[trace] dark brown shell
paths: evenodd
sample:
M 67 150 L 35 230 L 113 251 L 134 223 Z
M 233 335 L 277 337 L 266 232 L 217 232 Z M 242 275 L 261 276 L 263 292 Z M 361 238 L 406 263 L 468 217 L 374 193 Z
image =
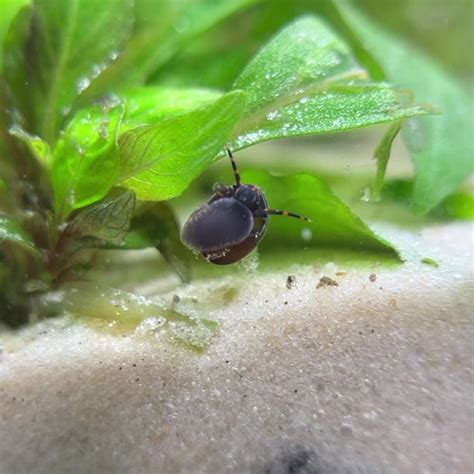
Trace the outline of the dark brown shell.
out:
M 262 238 L 266 230 L 268 223 L 268 217 L 258 217 L 254 219 L 254 227 L 248 237 L 244 241 L 239 244 L 219 250 L 219 251 L 207 253 L 203 252 L 203 256 L 212 263 L 222 265 L 235 263 L 243 258 L 251 252 L 258 244 Z
M 246 206 L 232 197 L 212 201 L 201 206 L 193 212 L 183 227 L 181 234 L 181 238 L 184 244 L 193 249 L 202 252 L 209 252 L 220 251 L 225 248 L 232 247 L 241 243 L 249 236 L 254 226 L 254 222 L 252 211 Z
M 222 265 L 234 263 L 240 260 L 250 253 L 258 244 L 263 237 L 268 225 L 268 216 L 255 216 L 255 212 L 265 210 L 268 206 L 262 191 L 255 187 L 258 194 L 257 202 L 250 208 L 232 196 L 233 188 L 229 188 L 231 192 L 226 196 L 217 193 L 212 196 L 208 202 L 193 212 L 183 227 L 181 234 L 181 238 L 184 244 L 190 248 L 198 251 L 211 263 Z

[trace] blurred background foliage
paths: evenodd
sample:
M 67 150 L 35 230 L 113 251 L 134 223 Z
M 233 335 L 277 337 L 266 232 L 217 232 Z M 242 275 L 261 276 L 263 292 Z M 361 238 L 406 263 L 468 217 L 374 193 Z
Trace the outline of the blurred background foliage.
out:
M 162 71 L 154 76 L 152 80 L 164 79 L 172 83 L 188 81 L 195 85 L 223 88 L 229 87 L 242 68 L 268 38 L 286 23 L 303 14 L 316 13 L 328 16 L 331 10 L 328 0 L 294 0 L 290 2 L 283 0 L 264 0 L 253 2 L 252 6 L 226 22 L 213 28 L 173 59 L 167 71 Z M 473 86 L 474 60 L 465 54 L 474 40 L 474 2 L 470 0 L 356 0 L 357 7 L 389 31 L 408 40 L 434 59 L 468 86 Z M 194 74 L 188 75 L 189 68 L 193 70 Z M 205 59 L 212 58 L 212 62 Z

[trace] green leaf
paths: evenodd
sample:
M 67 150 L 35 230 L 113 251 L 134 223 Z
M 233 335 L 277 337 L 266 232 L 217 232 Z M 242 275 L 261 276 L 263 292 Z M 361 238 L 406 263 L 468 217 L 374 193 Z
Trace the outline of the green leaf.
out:
M 0 45 L 3 45 L 3 42 L 9 28 L 10 23 L 17 14 L 21 9 L 23 7 L 28 4 L 30 0 L 1 0 L 0 5 L 1 9 L 0 24 Z M 3 50 L 0 46 L 0 72 L 2 71 L 3 59 Z
M 101 241 L 112 242 L 120 245 L 129 229 L 131 217 L 135 207 L 135 197 L 132 191 L 118 188 L 114 190 L 102 200 L 78 211 L 68 226 L 67 233 L 72 234 L 77 238 L 86 237 L 93 237 Z
M 385 84 L 366 84 L 353 82 L 353 84 L 336 83 L 323 85 L 319 90 L 308 88 L 290 98 L 289 103 L 285 103 L 284 99 L 263 109 L 257 113 L 240 121 L 233 133 L 237 137 L 232 145 L 236 149 L 240 149 L 254 144 L 273 139 L 306 135 L 317 135 L 349 130 L 402 119 L 406 117 L 430 113 L 430 109 L 405 104 L 407 97 Z
M 88 100 L 104 93 L 112 88 L 117 89 L 127 86 L 143 83 L 151 74 L 161 67 L 188 42 L 204 31 L 252 3 L 248 0 L 161 0 L 158 5 L 156 0 L 136 0 L 135 10 L 136 18 L 133 34 L 124 51 L 108 69 L 104 70 L 83 94 L 82 100 Z
M 153 247 L 157 248 L 166 260 L 184 282 L 189 282 L 191 275 L 190 269 L 191 259 L 191 255 L 189 251 L 181 242 L 179 228 L 172 208 L 166 202 L 147 202 L 140 205 L 131 222 L 130 230 L 126 236 L 122 248 L 139 249 Z
M 417 212 L 426 213 L 456 189 L 474 170 L 472 130 L 474 130 L 473 100 L 456 81 L 422 53 L 404 41 L 389 34 L 363 16 L 359 11 L 345 2 L 339 2 L 347 22 L 357 33 L 386 70 L 387 76 L 391 81 L 414 90 L 418 100 L 430 102 L 443 112 L 443 116 L 426 118 L 407 122 L 403 135 L 410 150 L 415 167 L 415 184 L 413 198 L 413 207 Z
M 286 210 L 309 217 L 313 221 L 309 223 L 294 219 L 278 216 L 271 216 L 270 228 L 262 245 L 272 247 L 291 246 L 318 247 L 322 246 L 335 247 L 346 247 L 354 249 L 363 249 L 390 254 L 399 259 L 398 253 L 393 246 L 377 235 L 333 193 L 329 187 L 318 176 L 308 173 L 301 173 L 283 176 L 276 176 L 262 170 L 246 170 L 243 176 L 246 182 L 255 184 L 263 190 L 271 208 Z
M 234 88 L 248 91 L 249 97 L 246 109 L 246 113 L 256 112 L 282 96 L 297 93 L 298 89 L 322 81 L 339 80 L 348 76 L 353 79 L 365 74 L 357 64 L 351 55 L 349 47 L 338 38 L 321 20 L 314 16 L 308 16 L 296 20 L 276 34 L 259 52 L 247 66 L 235 82 Z
M 18 126 L 14 125 L 9 130 L 10 134 L 16 137 L 25 143 L 33 154 L 43 166 L 50 167 L 52 159 L 52 155 L 51 150 L 49 144 L 37 136 L 32 135 L 26 132 Z
M 396 91 L 387 84 L 374 84 L 367 81 L 367 73 L 360 69 L 351 54 L 349 47 L 330 30 L 322 21 L 315 17 L 303 17 L 286 27 L 257 54 L 234 84 L 235 88 L 246 91 L 250 96 L 243 116 L 233 133 L 236 138 L 233 146 L 237 149 L 270 139 L 311 134 L 320 134 L 357 128 L 379 123 L 389 122 L 408 117 L 430 113 L 431 110 L 411 104 L 411 96 Z
M 222 94 L 214 90 L 198 88 L 182 89 L 163 87 L 157 87 L 149 86 L 147 87 L 134 88 L 123 91 L 119 96 L 124 103 L 126 108 L 126 113 L 122 126 L 122 130 L 130 128 L 130 126 L 147 125 L 151 125 L 164 118 L 168 118 L 183 114 L 195 109 L 213 102 L 219 98 Z
M 50 144 L 54 143 L 63 118 L 68 112 L 75 99 L 91 80 L 95 76 L 111 62 L 124 42 L 127 40 L 133 18 L 132 4 L 131 0 L 102 0 L 99 6 L 96 0 L 35 0 L 29 41 L 24 58 L 24 67 L 31 82 L 29 86 L 32 90 L 32 105 L 35 116 L 32 132 L 37 133 Z
M 383 185 L 387 166 L 390 155 L 392 145 L 402 126 L 402 121 L 392 124 L 382 138 L 375 151 L 374 156 L 377 162 L 377 170 L 372 190 L 372 194 L 371 198 L 375 200 L 380 200 L 380 197 Z
M 82 110 L 76 114 L 53 150 L 52 177 L 56 213 L 62 218 L 67 217 L 72 210 L 88 205 L 104 197 L 115 183 L 119 172 L 119 157 L 117 145 L 117 137 L 123 114 L 123 108 L 120 104 L 111 107 L 97 106 Z
M 68 227 L 67 235 L 82 239 L 77 243 L 76 248 L 120 249 L 121 250 L 155 248 L 160 252 L 165 260 L 174 270 L 183 282 L 189 282 L 191 275 L 191 252 L 181 243 L 179 228 L 174 212 L 167 202 L 139 202 L 135 209 L 131 200 L 127 201 L 126 194 L 121 201 L 112 202 L 107 198 L 80 211 Z M 113 214 L 106 223 L 105 228 L 102 223 L 104 210 L 113 204 Z M 128 195 L 133 195 L 132 191 L 127 191 Z M 92 220 L 92 228 L 88 222 Z M 119 229 L 119 235 L 115 229 Z
M 233 127 L 240 116 L 245 103 L 246 95 L 238 90 L 222 97 L 213 103 L 187 114 L 163 120 L 152 126 L 139 127 L 123 134 L 119 140 L 121 163 L 121 179 L 122 185 L 134 190 L 140 200 L 164 200 L 178 195 L 215 160 L 216 156 L 223 148 Z
M 27 250 L 34 253 L 38 252 L 31 238 L 21 226 L 20 224 L 13 219 L 9 217 L 4 215 L 0 215 L 0 245 L 6 242 L 11 243 L 18 245 Z

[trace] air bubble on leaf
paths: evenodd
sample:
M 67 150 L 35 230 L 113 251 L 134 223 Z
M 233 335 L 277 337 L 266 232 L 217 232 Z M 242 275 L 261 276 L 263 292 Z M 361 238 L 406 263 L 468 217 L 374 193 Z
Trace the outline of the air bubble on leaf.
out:
M 109 55 L 109 59 L 112 61 L 116 60 L 117 59 L 119 55 L 118 51 L 114 51 L 116 50 L 112 51 L 111 51 Z
M 92 71 L 91 75 L 94 80 L 106 67 L 106 64 L 94 64 L 92 67 Z
M 91 80 L 87 77 L 82 77 L 77 81 L 76 86 L 76 90 L 78 94 L 81 94 L 84 90 L 88 88 L 91 82 Z
M 278 111 L 273 111 L 269 113 L 266 118 L 268 119 L 266 120 L 272 121 L 279 117 Z
M 312 230 L 310 228 L 306 227 L 301 230 L 301 237 L 303 241 L 308 242 L 312 240 L 313 236 Z
M 332 124 L 335 129 L 340 129 L 343 123 L 343 119 L 341 118 L 338 118 L 334 119 Z
M 61 110 L 61 114 L 64 116 L 68 115 L 71 110 L 71 106 L 64 106 Z
M 252 131 L 240 136 L 237 139 L 235 148 L 243 148 L 248 145 L 254 143 L 267 140 L 271 135 L 268 131 L 262 129 L 258 129 L 260 130 Z

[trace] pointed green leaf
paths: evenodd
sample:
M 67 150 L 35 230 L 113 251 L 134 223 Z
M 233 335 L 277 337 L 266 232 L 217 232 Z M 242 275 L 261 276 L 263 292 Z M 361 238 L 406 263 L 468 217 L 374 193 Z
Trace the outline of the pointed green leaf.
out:
M 285 28 L 265 46 L 249 64 L 233 86 L 249 93 L 249 100 L 243 116 L 233 132 L 235 139 L 233 147 L 240 148 L 271 139 L 302 135 L 328 133 L 362 127 L 374 124 L 394 121 L 402 118 L 431 113 L 431 109 L 413 105 L 409 95 L 398 92 L 386 84 L 374 84 L 367 81 L 367 73 L 358 66 L 347 45 L 339 38 L 317 17 L 303 17 Z
M 67 217 L 72 210 L 88 205 L 104 197 L 115 183 L 118 175 L 119 167 L 119 158 L 117 144 L 117 137 L 123 114 L 123 108 L 120 104 L 111 108 L 99 106 L 83 109 L 76 114 L 53 150 L 52 177 L 56 213 L 63 218 Z
M 135 192 L 140 200 L 164 200 L 178 195 L 215 160 L 216 155 L 223 149 L 231 130 L 240 116 L 245 103 L 246 95 L 238 90 L 222 97 L 213 103 L 187 114 L 163 120 L 152 126 L 139 127 L 123 134 L 119 140 L 121 163 L 121 183 Z
M 263 190 L 267 198 L 271 208 L 291 211 L 306 216 L 313 221 L 310 223 L 295 219 L 278 216 L 270 216 L 271 221 L 269 230 L 263 243 L 264 246 L 304 246 L 309 247 L 313 246 L 344 247 L 356 249 L 363 249 L 390 254 L 399 259 L 398 253 L 391 244 L 375 234 L 348 206 L 344 204 L 318 176 L 308 173 L 301 173 L 283 176 L 276 176 L 262 170 L 246 170 L 244 175 L 245 181 L 255 184 Z
M 303 87 L 324 81 L 340 80 L 348 76 L 352 79 L 365 75 L 364 71 L 360 68 L 351 55 L 350 48 L 333 33 L 320 19 L 314 16 L 308 16 L 299 19 L 285 27 L 272 38 L 268 44 L 264 46 L 250 62 L 235 82 L 234 87 L 248 92 L 249 98 L 246 108 L 246 113 L 251 113 L 259 110 L 283 96 L 290 94 L 298 94 L 298 90 Z
M 392 145 L 402 126 L 402 121 L 392 124 L 388 129 L 382 138 L 375 151 L 374 156 L 377 162 L 377 170 L 372 190 L 372 198 L 375 200 L 379 200 L 384 182 L 385 175 L 388 162 L 390 155 Z

